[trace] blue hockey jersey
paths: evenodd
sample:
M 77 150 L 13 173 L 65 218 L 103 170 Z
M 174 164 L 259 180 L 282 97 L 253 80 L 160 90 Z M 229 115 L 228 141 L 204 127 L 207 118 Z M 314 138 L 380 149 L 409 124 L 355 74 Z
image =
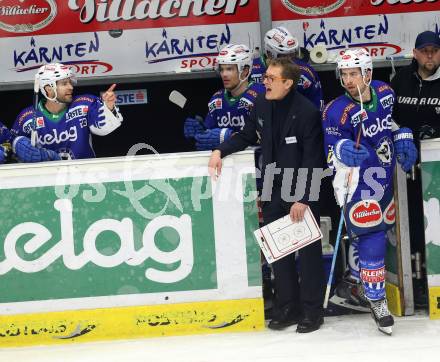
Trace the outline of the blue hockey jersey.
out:
M 45 107 L 43 101 L 40 101 L 36 111 L 31 107 L 25 108 L 18 116 L 11 130 L 14 136 L 25 136 L 29 137 L 34 127 L 38 136 L 38 146 L 56 151 L 62 159 L 75 159 L 94 158 L 95 154 L 92 145 L 90 126 L 94 125 L 99 128 L 99 123 L 102 119 L 99 111 L 103 104 L 100 98 L 93 95 L 86 94 L 75 97 L 65 110 L 58 114 L 51 114 Z
M 297 86 L 297 90 L 306 97 L 322 112 L 323 106 L 323 96 L 321 84 L 317 72 L 308 64 L 298 59 L 292 58 L 292 61 L 300 67 L 300 78 Z M 254 59 L 252 68 L 251 79 L 253 82 L 262 83 L 262 77 L 266 71 L 267 66 L 265 57 L 261 56 Z
M 217 92 L 212 96 L 208 104 L 208 112 L 204 121 L 206 129 L 219 128 L 229 128 L 235 131 L 241 130 L 244 126 L 246 117 L 249 115 L 252 108 L 258 95 L 265 93 L 265 87 L 261 84 L 251 82 L 246 90 L 238 97 L 233 97 L 229 92 L 224 89 Z
M 333 154 L 336 150 L 334 149 L 335 143 L 341 139 L 349 139 L 355 141 L 360 131 L 360 143 L 366 147 L 369 152 L 369 156 L 359 167 L 353 168 L 353 175 L 351 188 L 352 200 L 358 200 L 365 199 L 368 194 L 372 195 L 377 194 L 378 185 L 383 190 L 392 189 L 392 180 L 395 162 L 394 146 L 392 133 L 395 125 L 392 119 L 392 110 L 395 99 L 394 92 L 388 84 L 380 81 L 372 81 L 370 87 L 372 98 L 362 109 L 359 103 L 354 100 L 347 94 L 341 96 L 327 104 L 323 112 L 324 143 L 328 166 L 337 170 L 334 182 L 335 191 L 343 187 L 344 178 L 336 180 L 339 170 Z M 341 206 L 341 198 L 338 201 Z

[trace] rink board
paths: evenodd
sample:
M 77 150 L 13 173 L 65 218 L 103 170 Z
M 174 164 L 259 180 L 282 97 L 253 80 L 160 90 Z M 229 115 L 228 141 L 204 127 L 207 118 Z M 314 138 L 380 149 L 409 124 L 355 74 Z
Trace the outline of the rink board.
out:
M 1 347 L 12 347 L 32 345 L 59 344 L 117 339 L 125 339 L 179 335 L 251 331 L 257 331 L 265 328 L 261 318 L 264 312 L 264 306 L 261 298 L 251 299 L 191 303 L 103 309 L 30 314 L 7 316 L 1 318 L 0 329 Z
M 386 288 L 386 293 L 388 304 L 389 309 L 393 315 L 398 316 L 403 316 L 403 310 L 401 294 L 399 287 L 389 282 L 387 282 L 385 286 Z
M 155 155 L 27 165 L 5 165 L 0 168 L 0 211 L 2 215 L 0 231 L 0 275 L 2 286 L 0 293 L 0 347 L 65 342 L 230 331 L 260 330 L 264 325 L 264 312 L 261 287 L 260 252 L 252 233 L 258 226 L 253 152 L 247 151 L 225 159 L 222 177 L 216 182 L 212 181 L 207 170 L 209 152 L 166 155 Z
M 423 204 L 425 227 L 426 268 L 429 294 L 429 308 L 430 318 L 435 319 L 440 319 L 440 222 L 439 224 L 440 216 L 440 139 L 426 140 L 421 142 L 421 166 L 423 197 Z

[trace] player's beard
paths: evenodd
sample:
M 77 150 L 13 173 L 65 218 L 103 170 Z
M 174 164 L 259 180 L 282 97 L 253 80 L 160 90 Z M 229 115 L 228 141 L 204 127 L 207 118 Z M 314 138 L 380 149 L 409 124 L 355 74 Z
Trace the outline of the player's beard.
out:
M 59 103 L 65 104 L 67 105 L 71 103 L 73 98 L 73 95 L 67 95 L 69 96 L 58 97 L 57 99 Z
M 358 90 L 356 86 L 355 88 L 352 88 L 349 92 L 351 97 L 356 100 L 359 101 L 360 99 L 360 95 Z M 366 91 L 368 88 L 368 86 L 364 84 L 363 84 L 359 86 L 359 87 L 362 97 L 365 98 L 366 92 Z

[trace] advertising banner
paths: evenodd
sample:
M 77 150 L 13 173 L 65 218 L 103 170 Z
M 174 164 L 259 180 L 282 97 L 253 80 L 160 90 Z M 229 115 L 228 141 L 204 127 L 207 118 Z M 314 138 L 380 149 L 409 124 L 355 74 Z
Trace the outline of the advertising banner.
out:
M 339 0 L 318 1 L 272 0 L 272 16 L 274 25 L 284 25 L 299 39 L 300 45 L 310 51 L 317 46 L 323 46 L 328 52 L 328 59 L 333 62 L 337 55 L 344 49 L 348 47 L 364 47 L 368 49 L 373 57 L 377 59 L 411 57 L 417 34 L 428 29 L 440 33 L 440 0 L 424 1 L 369 0 L 371 1 Z
M 361 1 L 357 0 L 271 0 L 272 8 L 272 17 L 274 21 L 283 20 L 298 20 L 308 18 L 344 17 L 403 13 L 408 13 L 434 11 L 440 10 L 440 0 L 365 0 Z
M 241 314 L 241 319 L 232 324 L 239 328 L 240 320 L 260 320 L 259 325 L 263 325 L 261 289 L 260 252 L 252 233 L 258 226 L 253 152 L 234 156 L 226 167 L 221 182 L 213 183 L 207 173 L 208 156 L 171 155 L 165 158 L 158 155 L 51 164 L 34 167 L 11 166 L 2 168 L 0 188 L 2 218 L 0 232 L 0 275 L 3 291 L 0 295 L 0 310 L 3 317 L 0 325 L 0 345 L 11 344 L 20 339 L 31 341 L 35 336 L 24 334 L 26 323 L 22 325 L 20 334 L 15 335 L 18 323 L 15 315 L 30 314 L 29 320 L 39 320 L 40 328 L 50 328 L 34 313 L 44 313 L 48 320 L 53 320 L 51 313 L 98 309 L 105 314 L 120 313 L 134 324 L 135 320 L 125 308 L 138 306 L 169 305 L 168 312 L 174 310 L 175 325 L 185 322 L 188 330 L 200 328 L 221 323 L 218 319 L 203 318 L 201 324 L 179 314 L 200 308 L 212 315 L 224 309 L 222 300 L 248 300 L 243 304 L 235 303 L 235 313 Z M 145 322 L 135 334 L 144 335 L 149 323 Z M 99 317 L 93 333 L 108 333 L 100 328 Z M 69 334 L 65 328 L 56 333 L 65 336 Z M 74 318 L 87 319 L 77 311 Z M 169 334 L 174 324 L 165 324 Z
M 220 1 L 206 0 L 111 0 L 105 1 L 83 0 L 29 0 L 25 1 L 7 0 L 2 0 L 0 4 L 0 37 L 16 37 L 26 35 L 48 35 L 115 30 L 163 28 L 173 27 L 253 22 L 258 21 L 258 1 L 252 0 L 224 0 Z
M 260 43 L 258 2 L 246 0 L 229 0 L 219 1 L 203 0 L 178 2 L 166 0 L 140 1 L 116 0 L 97 3 L 93 1 L 71 1 L 34 0 L 12 5 L 15 1 L 3 0 L 0 4 L 0 47 L 2 51 L 0 62 L 0 83 L 32 81 L 37 68 L 49 62 L 59 62 L 72 65 L 78 77 L 111 76 L 168 73 L 203 70 L 212 70 L 215 66 L 215 59 L 220 49 L 230 43 L 244 43 L 252 48 Z

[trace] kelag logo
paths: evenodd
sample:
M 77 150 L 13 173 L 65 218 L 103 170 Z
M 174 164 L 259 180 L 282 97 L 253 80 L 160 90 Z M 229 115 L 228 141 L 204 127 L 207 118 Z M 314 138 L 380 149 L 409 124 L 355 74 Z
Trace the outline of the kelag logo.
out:
M 13 33 L 22 33 L 33 32 L 43 28 L 50 24 L 54 19 L 57 13 L 57 6 L 55 0 L 30 0 L 26 1 L 6 0 L 0 0 L 0 29 Z
M 215 242 L 212 194 L 208 177 L 122 181 L 86 184 L 65 184 L 70 178 L 70 171 L 65 170 L 56 175 L 59 185 L 18 189 L 0 190 L 0 199 L 8 205 L 8 216 L 0 231 L 0 240 L 5 240 L 0 246 L 0 275 L 3 287 L 9 293 L 0 293 L 0 303 L 8 302 L 85 297 L 126 294 L 155 293 L 174 291 L 213 289 L 217 288 Z M 18 214 L 16 204 L 11 203 L 19 194 L 26 199 L 32 196 L 32 202 L 24 212 Z M 193 204 L 191 189 L 202 186 L 207 197 L 200 198 L 198 206 Z
M 306 1 L 302 0 L 282 0 L 282 4 L 289 10 L 293 12 L 301 15 L 312 16 L 317 16 L 327 14 L 336 10 L 346 3 L 346 0 L 310 0 Z
M 213 68 L 216 64 L 216 57 L 220 48 L 230 43 L 231 37 L 231 32 L 229 27 L 226 23 L 224 32 L 217 32 L 210 34 L 202 35 L 199 33 L 189 34 L 183 34 L 176 36 L 170 36 L 164 28 L 162 32 L 163 41 L 147 41 L 145 45 L 145 51 L 146 61 L 150 64 L 177 60 L 180 61 L 180 69 L 200 68 L 204 69 L 209 68 Z
M 55 41 L 48 43 L 51 45 L 39 45 L 33 36 L 30 41 L 29 46 L 24 49 L 14 49 L 13 56 L 13 66 L 16 72 L 34 71 L 44 64 L 55 62 L 71 65 L 74 71 L 79 75 L 90 75 L 107 73 L 114 68 L 111 64 L 96 59 L 100 49 L 100 40 L 97 32 L 91 34 L 83 33 L 83 37 L 82 41 L 76 42 L 56 43 Z

